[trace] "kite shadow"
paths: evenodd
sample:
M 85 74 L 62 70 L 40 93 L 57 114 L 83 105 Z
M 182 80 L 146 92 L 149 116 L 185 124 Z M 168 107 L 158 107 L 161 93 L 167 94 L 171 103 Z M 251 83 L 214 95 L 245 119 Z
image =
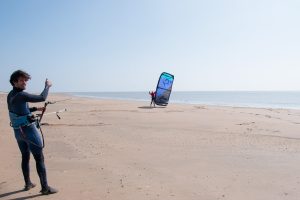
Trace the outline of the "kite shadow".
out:
M 147 106 L 141 106 L 137 108 L 144 109 L 153 109 L 153 107 Z
M 148 106 L 141 106 L 137 108 L 144 109 L 151 109 L 160 108 L 164 108 L 166 107 L 158 106 L 154 107 Z

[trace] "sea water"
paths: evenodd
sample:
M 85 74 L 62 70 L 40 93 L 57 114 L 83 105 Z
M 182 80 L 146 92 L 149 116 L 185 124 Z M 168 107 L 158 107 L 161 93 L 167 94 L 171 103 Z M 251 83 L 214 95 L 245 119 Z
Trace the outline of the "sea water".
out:
M 300 91 L 202 91 L 186 92 L 172 91 L 170 98 L 169 103 L 196 104 L 223 106 L 246 107 L 269 108 L 279 108 L 296 109 L 300 109 Z M 83 97 L 95 98 L 108 99 L 125 100 L 146 101 L 150 101 L 150 95 L 146 92 L 72 92 L 71 95 Z

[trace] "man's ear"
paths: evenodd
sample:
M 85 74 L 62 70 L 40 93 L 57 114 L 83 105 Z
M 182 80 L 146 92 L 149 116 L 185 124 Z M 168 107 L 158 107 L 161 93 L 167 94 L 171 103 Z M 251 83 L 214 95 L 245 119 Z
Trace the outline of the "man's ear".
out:
M 13 81 L 13 85 L 16 86 L 17 82 L 18 81 Z

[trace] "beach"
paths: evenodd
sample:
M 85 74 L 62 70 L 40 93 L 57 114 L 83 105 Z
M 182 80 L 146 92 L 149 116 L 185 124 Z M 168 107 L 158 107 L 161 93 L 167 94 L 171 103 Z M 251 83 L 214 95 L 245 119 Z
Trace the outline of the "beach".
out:
M 59 114 L 60 120 L 53 114 L 45 115 L 43 119 L 43 129 L 45 140 L 45 147 L 44 151 L 49 185 L 60 190 L 57 194 L 46 196 L 39 195 L 40 187 L 33 157 L 31 156 L 31 174 L 32 180 L 38 186 L 29 191 L 21 191 L 24 185 L 20 164 L 21 156 L 12 129 L 9 125 L 8 113 L 5 94 L 0 94 L 0 105 L 1 109 L 0 120 L 0 159 L 0 199 L 58 199 L 71 200 L 75 199 L 104 200 L 236 200 L 300 200 L 300 110 L 230 107 L 198 105 L 170 104 L 166 107 L 150 108 L 148 102 L 94 99 L 69 96 L 58 94 L 50 94 L 47 100 L 54 101 L 69 99 L 47 106 L 47 112 L 52 112 L 63 109 L 68 111 Z M 43 103 L 32 104 L 32 106 L 42 106 Z

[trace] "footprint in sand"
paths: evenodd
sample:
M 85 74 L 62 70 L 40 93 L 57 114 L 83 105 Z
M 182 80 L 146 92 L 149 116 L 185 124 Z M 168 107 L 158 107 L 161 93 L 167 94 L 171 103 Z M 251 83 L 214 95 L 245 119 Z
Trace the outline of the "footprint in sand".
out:
M 245 122 L 245 123 L 236 124 L 239 125 L 251 125 L 256 123 L 254 122 L 247 122 L 249 123 Z
M 6 183 L 7 182 L 2 182 L 1 181 L 0 186 Z
M 194 106 L 194 108 L 199 109 L 206 109 L 206 107 L 204 106 Z

